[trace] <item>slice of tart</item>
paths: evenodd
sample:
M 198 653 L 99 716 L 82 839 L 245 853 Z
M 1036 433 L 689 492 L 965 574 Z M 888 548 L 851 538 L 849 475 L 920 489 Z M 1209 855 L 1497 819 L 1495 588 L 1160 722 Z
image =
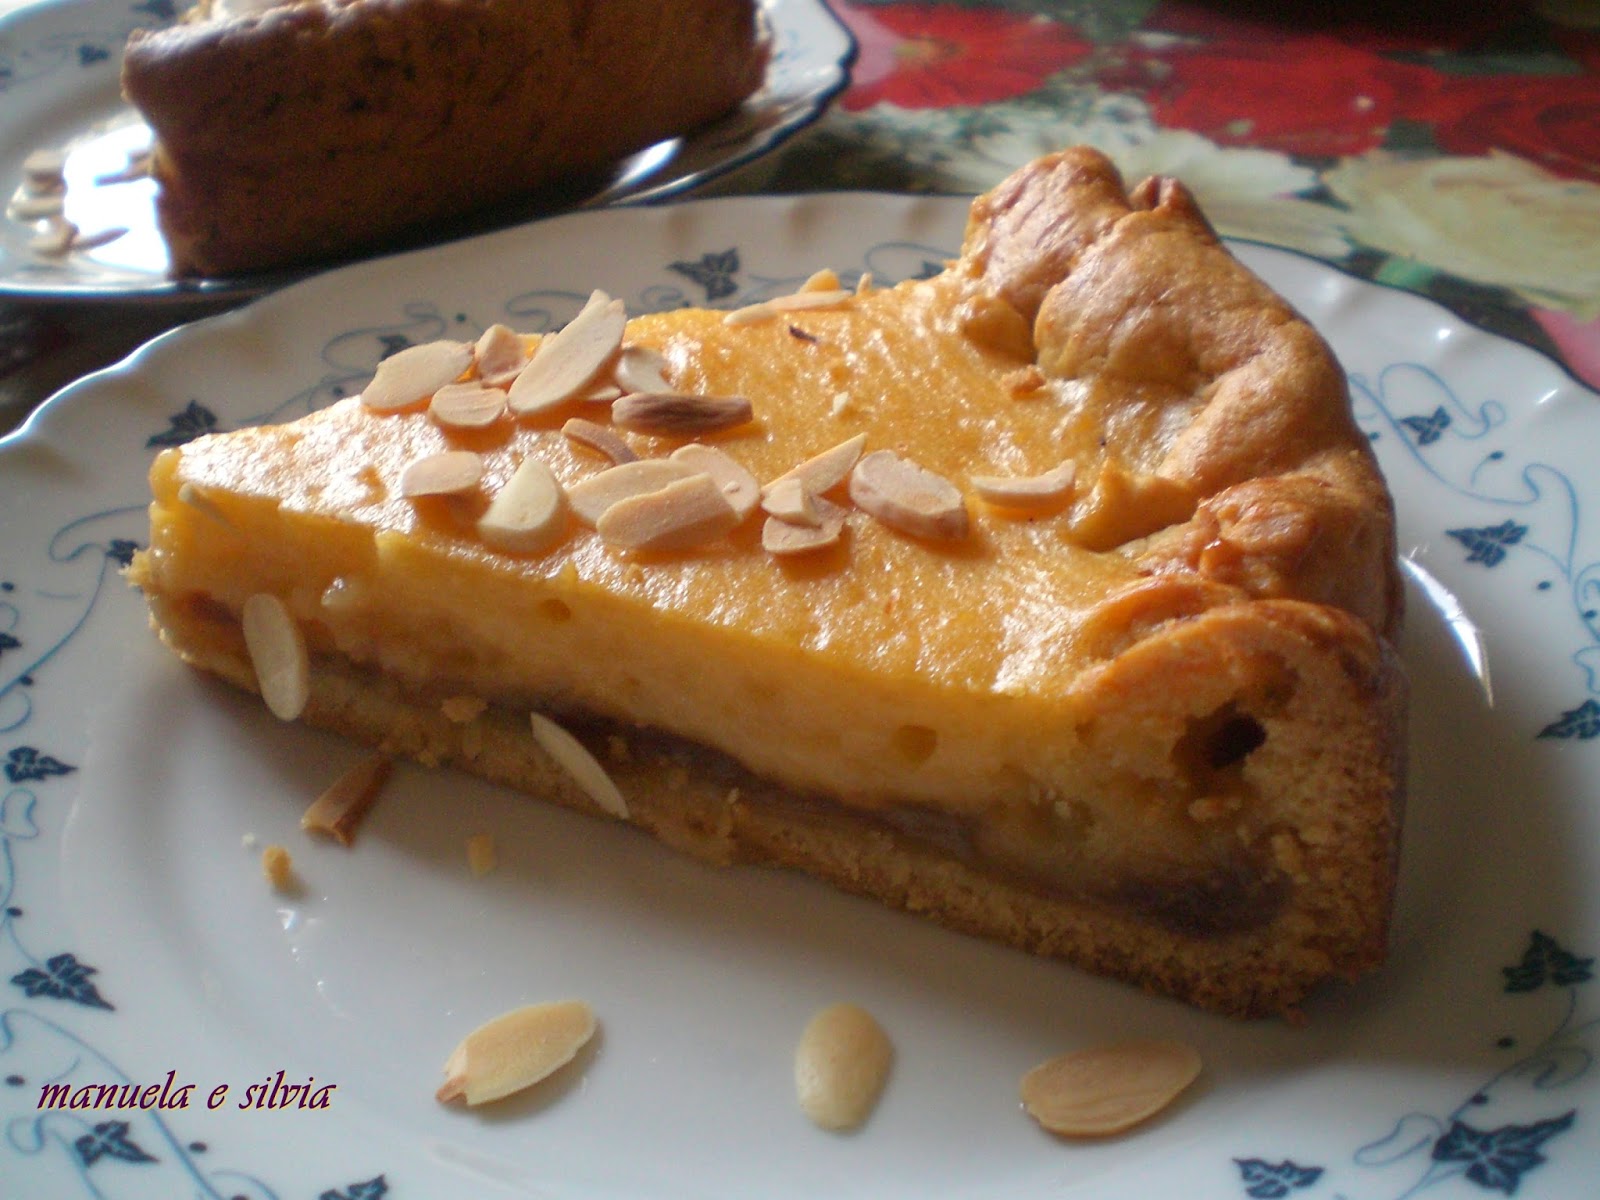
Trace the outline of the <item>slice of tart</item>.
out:
M 332 261 L 513 201 L 552 200 L 552 188 L 589 193 L 622 158 L 729 114 L 762 85 L 772 46 L 756 0 L 281 0 L 199 0 L 176 25 L 132 34 L 122 64 L 122 89 L 155 135 L 150 169 L 158 184 L 156 215 L 176 277 L 220 276 Z
M 1128 194 L 1108 161 L 1081 148 L 1034 162 L 973 204 L 961 257 L 929 280 L 844 289 L 824 273 L 792 296 L 734 312 L 679 310 L 629 319 L 601 294 L 561 332 L 537 338 L 495 328 L 473 344 L 435 343 L 387 359 L 365 392 L 291 424 L 199 438 L 154 463 L 151 543 L 130 568 L 164 640 L 191 664 L 263 693 L 277 711 L 430 763 L 443 763 L 633 824 L 705 860 L 792 866 L 896 906 L 1225 1014 L 1288 1013 L 1319 982 L 1373 970 L 1385 955 L 1400 824 L 1405 686 L 1391 644 L 1402 616 L 1391 503 L 1329 347 L 1291 308 L 1227 253 L 1180 184 L 1152 179 Z

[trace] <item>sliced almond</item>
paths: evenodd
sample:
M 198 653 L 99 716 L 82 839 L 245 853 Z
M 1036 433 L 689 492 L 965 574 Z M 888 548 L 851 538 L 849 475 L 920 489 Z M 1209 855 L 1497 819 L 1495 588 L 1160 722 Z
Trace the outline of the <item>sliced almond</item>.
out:
M 427 401 L 441 388 L 457 379 L 471 366 L 473 351 L 470 345 L 455 341 L 441 340 L 408 347 L 382 360 L 378 365 L 373 378 L 361 395 L 361 403 L 367 408 L 381 412 L 399 411 Z
M 854 299 L 856 293 L 851 289 L 836 288 L 825 290 L 802 291 L 773 298 L 727 312 L 723 320 L 727 325 L 740 325 L 757 323 L 788 313 L 841 307 Z
M 590 384 L 619 351 L 626 322 L 624 303 L 596 289 L 581 312 L 561 330 L 544 338 L 530 363 L 509 387 L 508 406 L 518 416 L 540 413 L 565 402 Z
M 1136 1040 L 1089 1048 L 1060 1056 L 1040 1064 L 1023 1076 L 1019 1090 L 1025 1110 L 1045 1129 L 1064 1136 L 1098 1137 L 1120 1133 L 1146 1120 L 1172 1103 L 1199 1075 L 1202 1065 L 1199 1054 L 1187 1044 L 1165 1040 Z
M 611 405 L 624 394 L 623 389 L 615 384 L 607 381 L 597 381 L 588 385 L 573 395 L 574 401 L 586 405 Z
M 242 632 L 260 693 L 269 710 L 279 719 L 287 721 L 299 718 L 309 700 L 309 657 L 302 631 L 282 601 L 271 593 L 256 593 L 245 599 L 241 613 Z
M 593 1036 L 598 1026 L 592 1009 L 580 1000 L 519 1007 L 478 1027 L 461 1040 L 445 1064 L 446 1079 L 435 1095 L 441 1103 L 461 1099 L 470 1107 L 490 1102 L 534 1086 L 568 1064 Z
M 815 501 L 799 477 L 790 477 L 776 482 L 766 489 L 761 503 L 764 510 L 773 517 L 789 523 L 815 528 L 822 523 Z
M 841 289 L 841 282 L 836 272 L 830 268 L 822 268 L 813 273 L 797 290 L 798 293 L 825 292 L 837 291 Z
M 667 377 L 669 362 L 664 354 L 652 347 L 635 343 L 624 343 L 614 373 L 615 382 L 625 392 L 663 393 L 674 391 Z
M 484 473 L 483 459 L 473 451 L 457 450 L 430 454 L 409 463 L 402 472 L 399 484 L 400 495 L 410 498 L 461 494 L 476 489 Z
M 865 455 L 855 466 L 849 480 L 849 495 L 856 505 L 883 523 L 903 532 L 932 539 L 953 540 L 963 538 L 969 533 L 969 520 L 962 493 L 946 479 L 885 449 Z
M 799 479 L 807 491 L 816 496 L 828 492 L 846 480 L 860 458 L 866 442 L 866 434 L 858 434 L 804 461 L 767 484 L 768 489 L 792 479 Z
M 692 441 L 675 449 L 669 457 L 671 461 L 682 464 L 696 472 L 704 472 L 716 482 L 741 522 L 760 504 L 761 488 L 757 480 L 743 465 L 719 448 Z
M 982 475 L 971 477 L 969 481 L 974 493 L 987 502 L 1001 507 L 1031 512 L 1063 505 L 1071 499 L 1076 479 L 1076 464 L 1069 460 L 1048 471 L 1032 476 L 1013 477 Z
M 614 504 L 629 497 L 659 490 L 667 485 L 697 473 L 694 468 L 685 463 L 670 459 L 644 459 L 615 466 L 573 484 L 566 493 L 573 513 L 582 522 L 593 528 L 604 512 Z
M 36 191 L 56 189 L 66 184 L 64 170 L 67 157 L 64 151 L 52 148 L 32 150 L 23 160 L 22 169 L 25 186 Z
M 437 390 L 429 402 L 428 411 L 431 418 L 442 427 L 461 429 L 479 429 L 486 428 L 502 418 L 507 413 L 506 392 L 477 381 L 448 384 Z
M 45 257 L 61 257 L 68 254 L 79 231 L 78 226 L 62 217 L 56 216 L 49 219 L 45 229 L 29 239 L 28 246 L 33 253 Z
M 531 357 L 530 349 L 525 338 L 503 324 L 496 323 L 486 329 L 474 345 L 474 358 L 479 382 L 483 385 L 502 388 L 512 382 L 528 363 Z
M 329 835 L 346 847 L 352 845 L 358 827 L 376 801 L 392 771 L 392 761 L 386 755 L 370 755 L 348 769 L 306 809 L 301 818 L 301 827 L 304 831 Z
M 837 1131 L 853 1129 L 864 1123 L 878 1102 L 887 1081 L 893 1057 L 892 1043 L 879 1023 L 861 1006 L 842 1002 L 823 1009 L 812 1017 L 802 1034 L 795 1053 L 794 1072 L 798 1100 L 804 1113 L 821 1128 Z
M 186 481 L 180 485 L 177 494 L 177 501 L 193 508 L 198 512 L 212 520 L 228 528 L 233 528 L 234 524 L 212 498 L 202 489 Z
M 62 216 L 65 210 L 65 194 L 38 195 L 23 195 L 19 194 L 10 201 L 7 207 L 7 214 L 10 219 L 21 222 L 27 222 Z
M 590 420 L 574 417 L 563 424 L 562 432 L 569 439 L 598 452 L 611 460 L 614 465 L 637 461 L 639 455 L 613 429 Z
M 822 550 L 837 544 L 843 534 L 844 522 L 837 522 L 812 526 L 799 525 L 776 517 L 768 517 L 762 528 L 762 546 L 767 553 L 779 558 L 799 556 Z
M 607 508 L 596 521 L 596 530 L 611 547 L 630 552 L 658 552 L 690 549 L 720 538 L 736 527 L 740 519 L 720 487 L 709 475 L 697 472 L 660 489 L 623 499 Z
M 479 536 L 491 547 L 513 553 L 538 553 L 555 542 L 565 528 L 567 504 L 562 487 L 548 466 L 536 457 L 524 459 L 494 498 L 477 525 Z
M 626 801 L 612 779 L 592 753 L 575 737 L 558 723 L 539 713 L 530 713 L 531 728 L 536 742 L 574 781 L 578 786 L 602 811 L 623 820 L 629 819 L 629 812 Z
M 72 237 L 71 249 L 85 251 L 95 249 L 120 239 L 128 233 L 128 228 L 121 226 L 108 226 L 90 233 L 79 231 Z
M 746 423 L 752 419 L 753 411 L 750 401 L 742 397 L 663 393 L 631 393 L 620 398 L 612 406 L 612 421 L 620 427 L 643 433 L 675 435 L 694 435 L 717 431 Z

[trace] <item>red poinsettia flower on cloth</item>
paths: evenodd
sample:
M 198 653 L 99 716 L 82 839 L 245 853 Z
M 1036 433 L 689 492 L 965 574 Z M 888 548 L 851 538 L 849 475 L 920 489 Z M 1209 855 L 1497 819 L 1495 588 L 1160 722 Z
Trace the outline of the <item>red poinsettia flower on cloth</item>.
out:
M 1141 92 L 1160 126 L 1195 131 L 1220 144 L 1263 148 L 1290 154 L 1337 156 L 1361 153 L 1380 146 L 1390 125 L 1408 103 L 1439 88 L 1437 74 L 1427 68 L 1395 61 L 1327 35 L 1286 36 L 1276 41 L 1231 40 L 1208 43 L 1160 43 L 1138 50 L 1121 82 Z
M 906 108 L 934 108 L 991 103 L 1017 97 L 1037 88 L 1053 74 L 1081 60 L 1092 47 L 1069 26 L 1045 17 L 1025 16 L 993 9 L 969 9 L 947 4 L 891 4 L 867 6 L 832 0 L 832 7 L 857 40 L 858 53 L 852 72 L 852 83 L 841 99 L 841 106 L 854 112 L 884 101 Z
M 1600 182 L 1600 78 L 1592 74 L 1527 76 L 1510 87 L 1503 76 L 1488 80 L 1471 77 L 1450 78 L 1427 103 L 1415 105 L 1408 115 L 1432 125 L 1435 142 L 1447 153 L 1478 156 L 1494 149 L 1516 154 L 1562 177 Z

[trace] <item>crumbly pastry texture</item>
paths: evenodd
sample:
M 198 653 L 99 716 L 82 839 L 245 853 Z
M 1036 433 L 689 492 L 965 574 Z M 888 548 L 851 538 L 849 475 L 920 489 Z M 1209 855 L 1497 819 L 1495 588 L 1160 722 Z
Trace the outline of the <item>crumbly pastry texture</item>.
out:
M 1226 251 L 1180 183 L 1156 178 L 1129 190 L 1102 155 L 1076 148 L 1037 160 L 973 203 L 961 255 L 935 278 L 848 293 L 827 290 L 772 316 L 681 310 L 631 319 L 622 346 L 655 354 L 677 397 L 741 397 L 754 415 L 710 433 L 631 425 L 635 412 L 579 398 L 472 428 L 446 428 L 420 404 L 379 409 L 353 398 L 287 426 L 214 435 L 163 453 L 153 467 L 152 539 L 130 568 L 162 637 L 185 660 L 248 690 L 259 686 L 239 620 L 252 595 L 275 595 L 300 631 L 309 667 L 302 718 L 429 764 L 446 764 L 637 827 L 709 862 L 797 867 L 855 893 L 1224 1014 L 1290 1014 L 1319 984 L 1376 970 L 1385 956 L 1401 826 L 1407 685 L 1392 646 L 1402 618 L 1392 505 L 1330 349 L 1297 313 Z M 773 522 L 837 533 L 823 548 L 790 555 L 763 543 L 760 516 L 720 521 L 693 543 L 630 551 L 575 516 L 555 519 L 542 543 L 509 550 L 484 544 L 478 522 L 528 460 L 576 500 L 609 463 L 594 447 L 658 460 L 705 441 L 767 485 L 846 442 L 861 457 L 815 496 L 769 485 Z M 482 480 L 446 497 L 401 495 L 407 464 L 464 448 L 480 455 Z M 616 786 L 604 802 L 529 725 L 535 711 L 576 736 Z M 613 436 L 563 435 L 574 414 Z
M 169 29 L 134 32 L 124 53 L 123 93 L 150 123 L 155 139 L 151 170 L 158 183 L 157 216 L 177 277 L 216 277 L 335 260 L 430 226 L 580 180 L 664 138 L 681 135 L 731 111 L 761 85 L 770 49 L 754 0 L 321 0 L 227 7 L 207 0 Z

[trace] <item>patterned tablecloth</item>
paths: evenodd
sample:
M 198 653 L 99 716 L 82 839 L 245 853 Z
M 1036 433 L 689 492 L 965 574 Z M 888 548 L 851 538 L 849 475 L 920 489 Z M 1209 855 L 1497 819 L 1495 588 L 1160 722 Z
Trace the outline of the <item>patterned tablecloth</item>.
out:
M 1351 273 L 1430 296 L 1475 325 L 1542 350 L 1591 387 L 1600 388 L 1600 0 L 1459 0 L 1455 3 L 1254 4 L 1184 0 L 828 0 L 858 42 L 852 84 L 820 120 L 759 164 L 711 185 L 717 191 L 860 189 L 971 193 L 987 188 L 1018 164 L 1053 148 L 1084 141 L 1108 151 L 1131 178 L 1159 171 L 1184 178 L 1222 233 L 1301 251 Z M 200 310 L 179 307 L 0 304 L 0 431 L 9 429 L 50 393 Z

